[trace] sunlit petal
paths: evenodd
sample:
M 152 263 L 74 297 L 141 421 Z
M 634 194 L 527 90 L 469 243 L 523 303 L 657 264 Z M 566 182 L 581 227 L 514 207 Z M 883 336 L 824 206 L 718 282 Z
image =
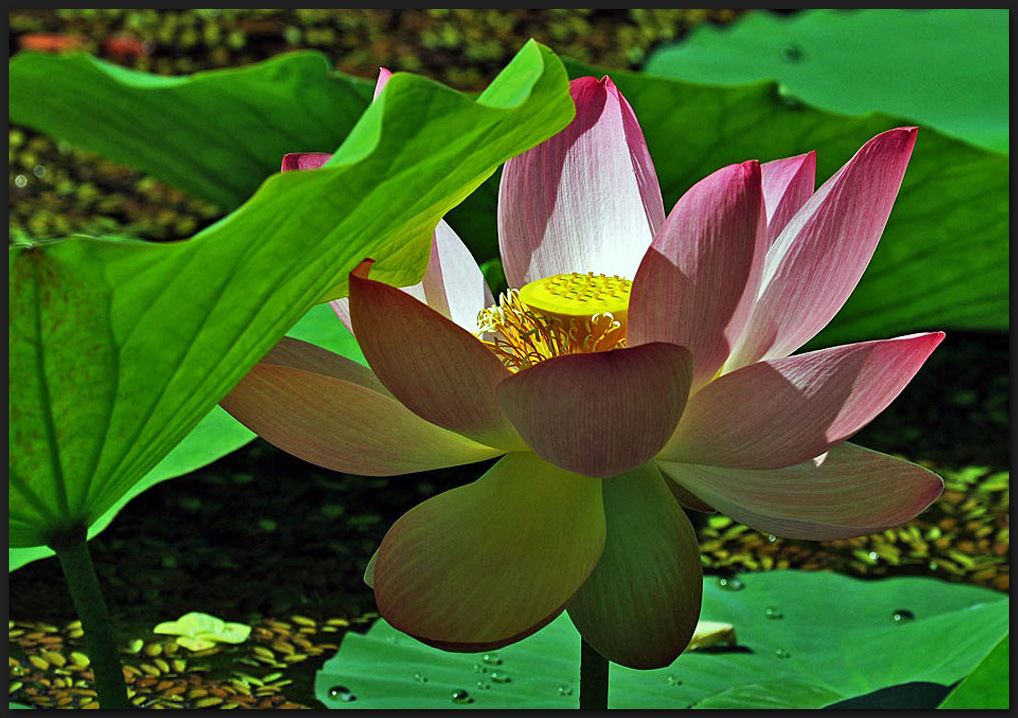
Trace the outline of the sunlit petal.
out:
M 480 311 L 495 302 L 484 276 L 469 250 L 452 228 L 442 219 L 436 229 L 428 269 L 423 279 L 422 286 L 426 304 L 469 332 L 477 331 L 477 316 Z
M 776 239 L 792 217 L 813 193 L 815 184 L 816 155 L 814 151 L 797 156 L 768 162 L 761 165 L 762 188 L 766 207 L 768 246 Z
M 693 355 L 693 390 L 709 381 L 727 359 L 732 346 L 741 334 L 756 296 L 767 245 L 764 208 L 759 163 L 750 161 L 723 168 L 696 184 L 682 196 L 668 217 L 641 263 L 633 284 L 629 312 L 629 346 L 656 340 L 688 347 Z
M 577 108 L 576 118 L 565 130 L 529 151 L 506 162 L 499 191 L 499 243 L 503 267 L 510 286 L 520 287 L 531 281 L 561 273 L 581 271 L 632 278 L 643 255 L 664 218 L 663 204 L 656 174 L 640 127 L 630 106 L 609 78 L 583 77 L 571 82 L 571 93 Z
M 868 142 L 833 176 L 812 195 L 789 221 L 768 252 L 759 297 L 743 336 L 726 366 L 727 371 L 764 359 L 784 357 L 799 348 L 820 331 L 845 303 L 869 263 L 891 211 L 916 139 L 916 128 L 902 128 L 884 132 Z

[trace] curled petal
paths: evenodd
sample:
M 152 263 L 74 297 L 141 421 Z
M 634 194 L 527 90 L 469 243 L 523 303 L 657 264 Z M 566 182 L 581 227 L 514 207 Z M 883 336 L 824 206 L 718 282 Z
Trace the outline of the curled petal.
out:
M 506 163 L 499 190 L 498 217 L 501 258 L 510 287 L 520 287 L 533 280 L 561 273 L 592 272 L 632 278 L 643 255 L 664 218 L 663 204 L 656 174 L 640 128 L 631 107 L 609 78 L 584 77 L 572 81 L 570 90 L 577 109 L 575 120 L 560 133 Z
M 501 452 L 424 421 L 393 398 L 365 367 L 345 358 L 299 340 L 284 338 L 220 403 L 229 413 L 269 442 L 302 459 L 333 470 L 363 475 L 397 475 L 474 462 L 497 456 Z
M 526 637 L 554 619 L 595 567 L 605 544 L 605 526 L 600 480 L 570 474 L 545 463 L 529 452 L 509 453 L 477 481 L 433 497 L 405 514 L 387 533 L 377 553 L 373 568 L 373 583 L 379 612 L 390 624 L 428 644 L 452 651 L 476 651 L 499 647 Z
M 734 342 L 740 337 L 757 292 L 767 244 L 760 167 L 756 160 L 721 168 L 692 187 L 675 205 L 642 261 L 633 284 L 629 313 L 629 346 L 660 340 L 689 348 L 693 356 L 693 390 L 711 380 L 728 357 Z
M 799 463 L 816 456 L 852 435 L 885 409 L 911 379 L 945 335 L 939 331 L 889 340 L 857 343 L 755 364 L 718 378 L 691 398 L 680 424 L 659 458 L 669 461 L 751 469 L 775 469 Z
M 495 396 L 494 387 L 510 373 L 495 356 L 473 335 L 399 289 L 367 278 L 369 259 L 350 274 L 350 315 L 357 339 L 367 361 L 379 379 L 407 408 L 428 421 L 485 444 L 507 450 L 524 448 L 524 444 L 505 416 Z
M 759 360 L 788 356 L 818 333 L 845 303 L 869 263 L 891 211 L 916 139 L 916 127 L 887 131 L 870 140 L 836 173 L 811 196 L 788 222 L 767 253 L 759 296 L 742 338 L 726 365 L 726 372 Z
M 571 619 L 587 642 L 611 661 L 634 668 L 649 669 L 667 666 L 684 650 L 693 635 L 699 617 L 702 594 L 702 570 L 697 536 L 681 507 L 672 499 L 663 477 L 652 463 L 605 481 L 603 489 L 607 537 L 603 554 L 594 571 L 573 598 L 567 609 Z
M 667 476 L 732 518 L 757 530 L 788 538 L 815 540 L 839 539 L 869 534 L 899 525 L 919 514 L 939 496 L 944 485 L 940 477 L 920 466 L 848 443 L 841 443 L 816 459 L 782 469 L 758 471 L 659 462 L 659 466 Z
M 668 439 L 681 416 L 689 391 L 691 356 L 685 348 L 663 343 L 653 343 L 630 348 L 557 357 L 545 361 L 505 379 L 497 388 L 498 399 L 522 437 L 536 454 L 559 467 L 589 476 L 608 477 L 631 469 L 651 459 Z

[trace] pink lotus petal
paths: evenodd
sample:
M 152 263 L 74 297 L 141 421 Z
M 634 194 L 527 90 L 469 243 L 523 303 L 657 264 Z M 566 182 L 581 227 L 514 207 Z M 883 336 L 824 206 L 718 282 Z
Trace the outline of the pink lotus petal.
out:
M 845 440 L 879 414 L 903 389 L 943 338 L 942 331 L 887 340 L 857 343 L 755 364 L 718 378 L 690 399 L 677 430 L 659 457 L 664 460 L 747 469 L 776 469 L 799 463 L 823 453 L 832 445 Z
M 826 540 L 865 535 L 899 525 L 919 514 L 939 496 L 944 485 L 940 477 L 920 466 L 848 443 L 831 446 L 825 456 L 782 469 L 766 471 L 745 470 L 659 462 L 659 466 L 666 475 L 734 519 L 759 531 L 794 539 Z
M 637 347 L 585 354 L 574 354 L 550 359 L 509 377 L 496 387 L 497 397 L 522 437 L 535 453 L 559 467 L 589 476 L 609 477 L 636 467 L 653 457 L 669 438 L 681 415 L 689 390 L 691 356 L 685 348 L 662 343 L 652 343 Z
M 366 367 L 303 341 L 285 338 L 222 400 L 221 405 L 243 424 L 274 445 L 302 459 L 336 471 L 364 475 L 396 475 L 474 462 L 498 456 L 499 452 L 422 420 L 393 398 Z
M 318 169 L 326 163 L 332 157 L 332 153 L 314 152 L 308 152 L 304 153 L 289 153 L 283 156 L 281 167 L 281 172 L 285 173 L 289 171 Z
M 379 67 L 379 73 L 373 95 L 373 100 L 378 98 L 390 78 L 392 74 L 391 71 L 383 67 Z
M 340 321 L 351 334 L 353 334 L 353 327 L 350 319 L 349 306 L 349 297 L 342 297 L 342 298 L 330 301 L 329 305 L 337 316 Z
M 473 335 L 399 289 L 367 278 L 371 260 L 367 260 L 350 273 L 350 315 L 357 339 L 367 361 L 382 383 L 409 409 L 428 421 L 485 444 L 507 450 L 523 448 L 524 444 L 505 416 L 494 394 L 495 386 L 510 374 L 501 362 Z
M 767 215 L 767 224 L 768 246 L 774 242 L 791 218 L 814 192 L 815 180 L 816 158 L 815 152 L 810 152 L 799 156 L 772 161 L 761 165 L 762 186 Z
M 601 481 L 564 472 L 525 452 L 508 454 L 476 482 L 436 495 L 405 514 L 387 533 L 377 553 L 372 576 L 378 610 L 390 624 L 428 644 L 455 651 L 479 651 L 503 646 L 529 635 L 554 619 L 597 564 L 605 542 L 605 523 L 601 497 Z
M 298 170 L 318 169 L 332 157 L 332 153 L 314 152 L 305 153 L 290 153 L 283 156 L 281 173 Z M 380 68 L 378 77 L 374 91 L 373 100 L 378 97 L 392 73 L 385 68 Z
M 917 130 L 913 127 L 887 131 L 869 141 L 801 207 L 774 242 L 767 255 L 759 297 L 743 337 L 726 366 L 726 372 L 759 360 L 787 356 L 817 334 L 843 305 L 858 282 L 870 260 L 892 208 L 914 145 Z
M 495 301 L 483 275 L 469 250 L 455 232 L 445 221 L 441 219 L 434 234 L 428 267 L 422 282 L 401 288 L 405 292 L 434 309 L 471 333 L 477 329 L 477 314 Z M 349 312 L 349 297 L 343 297 L 329 303 L 345 327 L 353 333 Z
M 589 272 L 633 278 L 642 256 L 665 217 L 658 181 L 641 130 L 630 106 L 609 78 L 583 77 L 571 82 L 571 93 L 577 108 L 576 118 L 565 130 L 529 151 L 507 161 L 500 184 L 498 217 L 501 258 L 509 285 L 518 288 L 531 281 L 560 273 Z
M 698 183 L 682 196 L 666 220 L 641 263 L 632 287 L 628 330 L 630 347 L 658 340 L 687 347 L 693 354 L 693 390 L 711 380 L 727 359 L 732 345 L 740 336 L 755 299 L 767 246 L 760 166 L 755 160 L 722 168 Z
M 700 612 L 702 592 L 702 572 L 699 548 L 695 532 L 685 513 L 670 495 L 665 480 L 652 463 L 631 472 L 605 480 L 603 490 L 607 537 L 603 554 L 594 571 L 573 598 L 566 610 L 586 642 L 613 662 L 639 669 L 667 667 L 686 647 L 695 630 Z
M 436 228 L 429 265 L 422 284 L 427 305 L 469 332 L 477 331 L 477 316 L 480 311 L 495 302 L 484 276 L 469 250 L 451 227 L 442 219 Z

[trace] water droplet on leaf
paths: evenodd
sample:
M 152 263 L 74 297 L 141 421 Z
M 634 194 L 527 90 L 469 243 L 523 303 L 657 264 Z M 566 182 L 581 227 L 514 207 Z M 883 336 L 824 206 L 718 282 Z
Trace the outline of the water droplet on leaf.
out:
M 491 686 L 490 687 L 490 683 L 487 683 L 482 680 L 478 680 L 476 684 L 477 688 L 484 690 L 489 690 Z
M 427 682 L 427 677 L 420 672 L 416 672 L 413 677 L 414 681 L 419 683 L 423 683 Z
M 765 610 L 765 614 L 766 618 L 775 620 L 779 619 L 783 619 L 783 612 L 779 608 L 775 607 L 767 607 Z
M 768 543 L 773 543 L 777 541 L 777 539 L 776 535 L 772 534 L 768 534 L 767 539 Z
M 895 624 L 904 624 L 912 621 L 916 618 L 912 611 L 905 609 L 898 609 L 892 615 L 892 619 Z
M 349 702 L 356 700 L 355 696 L 349 689 L 344 686 L 333 686 L 328 689 L 328 694 L 331 699 Z
M 491 674 L 491 681 L 495 683 L 507 683 L 511 681 L 510 676 L 504 672 L 496 671 Z
M 490 665 L 502 665 L 502 660 L 497 653 L 485 653 L 482 658 L 483 663 Z
M 744 583 L 737 577 L 723 577 L 718 579 L 718 586 L 722 588 L 722 589 L 736 591 L 744 588 Z
M 487 668 L 483 665 L 479 663 L 475 663 L 473 666 L 473 671 L 476 673 L 487 673 Z
M 775 652 L 775 656 L 781 659 L 785 659 L 789 658 L 791 654 L 786 650 L 782 648 L 778 648 Z
M 682 681 L 680 680 L 674 675 L 669 674 L 666 678 L 666 683 L 670 686 L 677 686 L 682 684 Z
M 867 554 L 869 558 L 870 559 L 875 561 L 879 559 L 879 555 L 876 551 L 871 551 Z
M 557 691 L 559 696 L 570 696 L 573 694 L 573 690 L 571 687 L 564 685 L 559 685 Z
M 452 703 L 463 704 L 473 703 L 473 699 L 466 690 L 458 689 L 460 690 L 454 690 L 451 694 Z

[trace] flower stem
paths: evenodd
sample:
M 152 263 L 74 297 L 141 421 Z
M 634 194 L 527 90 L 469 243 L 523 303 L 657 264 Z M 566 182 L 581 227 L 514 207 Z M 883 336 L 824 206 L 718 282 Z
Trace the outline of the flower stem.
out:
M 111 624 L 88 549 L 84 531 L 80 535 L 59 545 L 51 545 L 57 554 L 84 632 L 86 648 L 94 675 L 94 680 L 100 706 L 104 709 L 130 709 L 125 681 Z
M 606 710 L 608 706 L 608 688 L 609 668 L 608 661 L 584 640 L 581 638 L 580 689 L 579 706 L 581 710 Z

